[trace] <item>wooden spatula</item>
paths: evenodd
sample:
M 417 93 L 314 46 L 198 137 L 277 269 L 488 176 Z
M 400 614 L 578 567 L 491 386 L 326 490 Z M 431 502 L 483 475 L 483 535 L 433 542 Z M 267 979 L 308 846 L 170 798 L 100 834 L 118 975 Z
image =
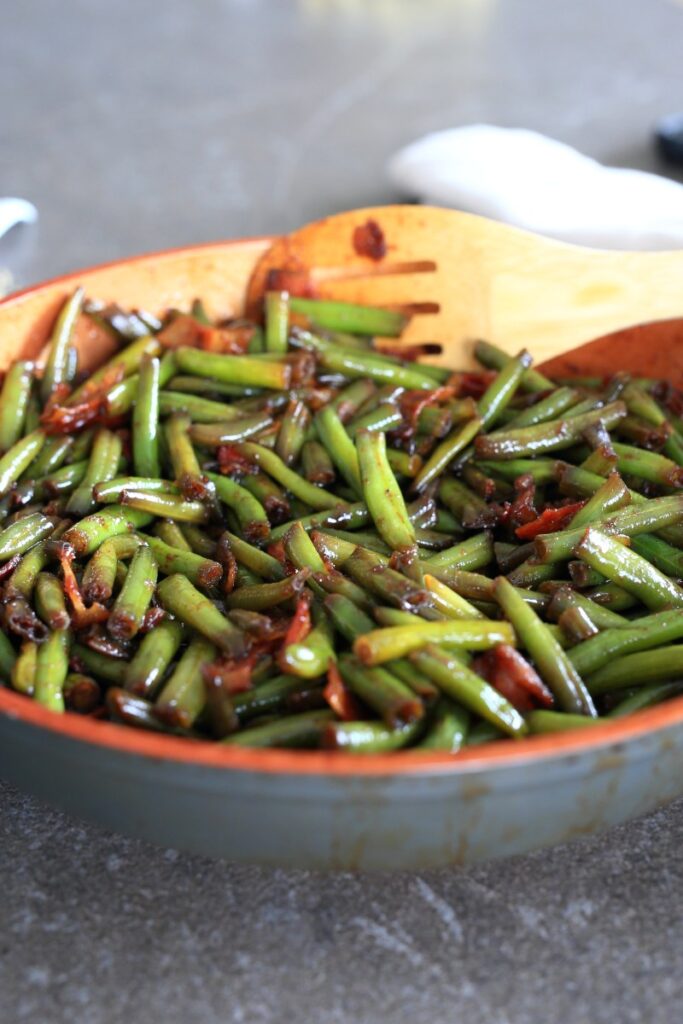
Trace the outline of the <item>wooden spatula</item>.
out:
M 539 364 L 553 360 L 595 338 L 651 321 L 663 321 L 683 315 L 683 252 L 623 252 L 592 250 L 564 244 L 473 215 L 442 209 L 418 206 L 390 206 L 351 211 L 320 220 L 276 240 L 257 263 L 247 290 L 247 312 L 256 312 L 265 289 L 283 287 L 299 294 L 409 310 L 414 315 L 403 337 L 406 343 L 431 340 L 442 344 L 442 354 L 429 360 L 460 368 L 472 364 L 472 340 L 483 336 L 511 353 L 526 346 Z M 556 372 L 627 367 L 633 371 L 663 376 L 683 376 L 682 324 L 674 322 L 620 334 L 616 342 L 610 339 L 599 349 L 574 354 L 572 363 L 553 362 Z

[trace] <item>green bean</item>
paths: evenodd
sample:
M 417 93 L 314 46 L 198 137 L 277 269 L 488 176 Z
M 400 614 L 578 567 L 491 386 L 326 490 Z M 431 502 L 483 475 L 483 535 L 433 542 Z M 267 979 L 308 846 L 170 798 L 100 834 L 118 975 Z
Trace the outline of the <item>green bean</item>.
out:
M 555 590 L 546 610 L 546 614 L 551 620 L 558 619 L 568 607 L 575 606 L 583 608 L 591 619 L 600 629 L 623 628 L 630 626 L 629 620 L 608 608 L 603 607 L 598 603 L 586 596 L 575 592 L 568 585 Z
M 71 639 L 69 630 L 56 630 L 50 634 L 45 642 L 39 646 L 37 654 L 35 674 L 34 698 L 37 702 L 54 711 L 63 712 L 64 708 L 63 687 L 68 673 L 69 663 L 69 650 Z
M 413 482 L 413 490 L 417 491 L 424 490 L 428 484 L 441 475 L 455 457 L 466 449 L 482 428 L 482 421 L 476 417 L 462 425 L 458 426 L 432 453 Z
M 87 381 L 74 391 L 69 397 L 67 404 L 74 405 L 96 391 L 107 382 L 130 377 L 136 373 L 144 356 L 158 356 L 161 351 L 161 344 L 154 338 L 147 335 L 140 338 L 115 354 L 111 359 L 89 375 Z M 138 388 L 136 383 L 134 392 Z
M 164 676 L 179 648 L 183 634 L 183 628 L 177 620 L 166 618 L 153 630 L 144 635 L 136 653 L 127 666 L 124 682 L 125 688 L 140 697 L 152 698 L 161 685 Z
M 95 437 L 86 472 L 82 482 L 69 498 L 66 509 L 67 513 L 84 516 L 95 507 L 94 487 L 101 482 L 106 482 L 114 478 L 118 469 L 122 453 L 122 444 L 120 436 L 106 429 L 101 429 Z
M 315 426 L 319 437 L 327 453 L 341 475 L 347 482 L 357 496 L 363 497 L 363 488 L 357 451 L 338 414 L 329 404 L 317 413 L 315 419 Z
M 449 619 L 457 620 L 466 619 L 477 619 L 484 618 L 483 614 L 469 602 L 454 590 L 429 573 L 424 574 L 424 585 L 431 595 L 434 606 L 442 615 Z
M 28 696 L 33 696 L 35 689 L 35 682 L 38 648 L 38 643 L 31 641 L 27 641 L 22 644 L 21 650 L 18 656 L 14 655 L 13 662 L 8 657 L 9 651 L 4 652 L 3 657 L 2 676 L 4 681 L 9 678 L 13 689 Z M 8 645 L 14 654 L 13 649 L 4 634 L 0 634 Z
M 326 572 L 325 564 L 301 523 L 294 523 L 285 535 L 284 540 L 285 551 L 290 562 L 298 569 L 308 568 L 314 573 L 322 573 Z
M 591 718 L 581 714 L 543 710 L 534 710 L 528 714 L 526 720 L 531 734 L 539 734 L 561 732 L 577 728 L 600 724 L 599 719 Z
M 586 527 L 597 520 L 602 519 L 609 513 L 630 504 L 631 495 L 618 474 L 611 474 L 586 503 L 573 517 L 570 524 L 572 529 Z
M 523 735 L 528 730 L 525 721 L 508 700 L 455 656 L 444 651 L 431 643 L 424 651 L 415 652 L 410 656 L 416 667 L 431 679 L 447 697 L 490 722 L 506 734 L 515 738 Z
M 22 436 L 33 382 L 33 364 L 26 361 L 18 361 L 10 366 L 5 376 L 0 395 L 0 451 L 4 452 L 13 447 Z
M 253 356 L 221 355 L 195 349 L 180 347 L 176 354 L 178 367 L 184 372 L 214 379 L 226 383 L 283 390 L 289 387 L 291 379 L 291 369 L 289 364 L 272 359 L 260 359 Z
M 78 664 L 83 666 L 87 672 L 109 684 L 122 686 L 124 681 L 127 668 L 127 663 L 121 659 L 108 656 L 82 645 L 74 644 L 72 651 L 72 656 Z
M 413 691 L 384 668 L 363 666 L 359 660 L 351 655 L 345 654 L 340 657 L 338 665 L 342 678 L 352 692 L 359 697 L 381 717 L 387 726 L 394 728 L 419 720 L 424 714 L 424 707 Z
M 294 597 L 302 590 L 310 574 L 310 570 L 301 570 L 293 575 L 272 583 L 262 583 L 252 586 L 241 586 L 227 596 L 225 603 L 227 608 L 242 608 L 257 611 L 266 610 Z
M 290 466 L 298 460 L 307 434 L 307 430 L 311 418 L 308 408 L 302 400 L 296 399 L 291 401 L 282 418 L 276 440 L 275 451 L 286 465 Z
M 157 537 L 144 536 L 144 540 L 149 546 L 156 560 L 160 572 L 166 575 L 180 573 L 185 576 L 197 587 L 210 588 L 219 582 L 223 574 L 222 566 L 216 561 L 190 551 L 173 548 Z
M 34 480 L 47 476 L 61 468 L 69 455 L 73 452 L 75 438 L 67 436 L 55 436 L 47 439 L 38 455 L 30 466 L 30 472 Z M 23 480 L 27 480 L 28 472 L 24 471 Z
M 370 754 L 383 753 L 399 749 L 408 745 L 415 739 L 419 732 L 420 726 L 419 722 L 394 728 L 390 728 L 378 722 L 357 721 L 355 722 L 330 722 L 324 730 L 322 737 L 322 745 L 325 749 L 345 751 L 356 754 Z
M 52 534 L 55 528 L 51 520 L 40 513 L 34 513 L 24 518 L 17 520 L 0 532 L 0 561 L 5 561 L 18 554 L 22 554 Z
M 272 424 L 272 416 L 266 411 L 226 422 L 199 423 L 192 426 L 189 432 L 191 437 L 198 445 L 209 448 L 214 448 L 222 445 L 245 440 L 261 433 Z
M 490 343 L 483 340 L 477 340 L 475 347 L 475 355 L 479 362 L 486 367 L 500 371 L 510 362 L 511 358 L 507 353 Z M 522 376 L 520 384 L 521 389 L 528 392 L 535 392 L 552 390 L 554 386 L 553 382 L 538 371 L 528 368 Z
M 589 675 L 606 665 L 615 657 L 646 650 L 683 638 L 683 615 L 677 610 L 669 610 L 646 616 L 620 627 L 603 629 L 598 635 L 574 647 L 568 656 L 581 675 Z
M 342 388 L 329 404 L 335 409 L 343 423 L 346 423 L 357 415 L 375 407 L 375 403 L 379 404 L 383 399 L 373 381 L 368 379 L 358 379 Z
M 683 518 L 683 495 L 673 495 L 654 499 L 641 504 L 632 504 L 597 520 L 597 524 L 604 533 L 628 536 L 655 531 L 664 526 L 681 522 Z M 576 547 L 581 541 L 584 531 L 583 527 L 574 528 L 572 523 L 569 529 L 538 536 L 535 541 L 536 556 L 540 561 L 549 562 L 559 561 L 571 557 Z
M 82 581 L 82 590 L 85 600 L 89 602 L 106 602 L 112 595 L 116 578 L 117 558 L 117 552 L 112 539 L 101 544 L 91 557 L 84 570 Z
M 187 501 L 178 496 L 156 492 L 126 490 L 121 493 L 121 505 L 127 512 L 135 510 L 154 516 L 160 516 L 169 518 L 179 522 L 205 524 L 209 519 L 209 511 L 206 506 L 199 501 Z
M 597 715 L 592 700 L 579 674 L 548 628 L 505 578 L 499 577 L 495 584 L 495 597 L 506 617 L 515 629 L 520 643 L 530 654 L 541 676 L 552 692 L 564 711 L 592 716 Z
M 418 748 L 426 750 L 444 750 L 454 754 L 465 745 L 469 728 L 470 718 L 468 711 L 446 697 L 442 697 L 433 711 L 428 731 L 422 740 L 418 744 Z
M 530 475 L 537 485 L 548 484 L 556 479 L 557 469 L 558 464 L 555 460 L 539 458 L 527 459 L 520 458 L 503 461 L 477 461 L 476 465 L 484 472 L 493 474 L 506 480 L 515 481 L 520 475 Z M 449 485 L 455 481 L 446 481 Z
M 206 704 L 206 692 L 201 669 L 214 661 L 217 653 L 216 646 L 200 637 L 193 640 L 187 647 L 171 675 L 156 698 L 155 713 L 167 717 L 171 714 L 176 722 L 183 727 L 190 728 L 201 714 Z
M 415 531 L 407 510 L 403 496 L 386 457 L 386 443 L 384 434 L 366 431 L 362 431 L 357 438 L 357 450 L 364 499 L 379 534 L 392 550 L 403 552 L 414 561 L 417 553 Z
M 333 712 L 325 710 L 315 710 L 291 715 L 263 724 L 244 729 L 222 740 L 224 744 L 259 748 L 278 747 L 314 747 L 319 745 L 325 726 L 333 719 Z
M 180 412 L 189 415 L 195 424 L 222 424 L 226 426 L 233 421 L 238 421 L 244 418 L 243 413 L 233 405 L 217 402 L 195 394 L 188 394 L 176 391 L 163 391 L 159 392 L 159 413 L 161 417 Z
M 637 691 L 621 700 L 607 715 L 608 718 L 621 718 L 648 707 L 658 704 L 671 697 L 679 695 L 683 690 L 683 682 L 679 681 L 656 683 L 640 687 Z
M 246 539 L 250 541 L 262 542 L 270 535 L 270 524 L 265 509 L 258 500 L 245 488 L 236 483 L 228 477 L 212 473 L 206 473 L 207 479 L 212 483 L 216 490 L 217 497 L 231 509 L 235 514 Z
M 304 441 L 301 451 L 301 459 L 303 476 L 309 483 L 324 486 L 333 482 L 336 476 L 333 464 L 326 450 L 317 440 Z
M 334 301 L 309 299 L 292 296 L 289 300 L 289 306 L 292 312 L 305 315 L 319 327 L 327 330 L 388 337 L 396 337 L 400 335 L 408 320 L 402 313 L 366 306 Z
M 304 640 L 287 645 L 282 651 L 279 662 L 282 669 L 287 674 L 310 680 L 323 675 L 327 670 L 331 662 L 335 660 L 335 653 L 332 641 L 331 633 L 325 621 L 321 620 L 308 634 Z
M 47 403 L 53 392 L 62 385 L 68 383 L 68 372 L 69 350 L 71 346 L 75 327 L 82 310 L 84 291 L 79 286 L 64 303 L 58 315 L 50 341 L 50 348 L 41 383 L 41 396 L 43 403 Z
M 523 410 L 510 419 L 506 426 L 512 429 L 534 425 L 558 418 L 563 413 L 575 406 L 580 401 L 580 392 L 572 387 L 560 387 L 553 391 L 549 395 Z
M 244 653 L 245 644 L 242 632 L 232 625 L 205 595 L 201 594 L 186 577 L 175 574 L 165 578 L 158 586 L 157 593 L 162 606 L 170 613 L 201 634 L 226 654 L 232 657 L 239 657 Z
M 132 422 L 132 438 L 133 460 L 135 471 L 139 476 L 156 478 L 160 476 L 159 437 L 159 375 L 160 363 L 157 357 L 144 356 L 140 364 L 136 402 L 134 408 Z
M 101 504 L 119 503 L 122 495 L 129 490 L 141 492 L 175 495 L 179 494 L 177 486 L 173 482 L 163 479 L 131 476 L 133 477 L 116 477 L 106 482 L 96 484 L 93 490 L 95 500 Z
M 413 623 L 374 630 L 356 640 L 354 644 L 354 652 L 364 664 L 375 665 L 394 658 L 398 658 L 433 643 L 456 645 L 466 650 L 484 650 L 501 643 L 515 645 L 515 632 L 508 622 L 491 622 L 479 618 L 472 620 L 453 620 L 425 622 L 415 619 Z
M 108 630 L 114 636 L 121 639 L 129 639 L 136 635 L 141 626 L 152 599 L 156 585 L 158 569 L 155 557 L 150 546 L 142 545 L 136 551 L 132 559 L 124 582 L 108 619 Z
M 231 550 L 237 562 L 252 572 L 258 577 L 271 580 L 281 580 L 285 574 L 283 567 L 275 558 L 255 547 L 233 533 L 226 531 L 224 535 L 227 539 Z
M 576 549 L 576 554 L 594 568 L 632 594 L 652 610 L 661 610 L 668 606 L 683 608 L 683 589 L 663 574 L 644 558 L 626 547 L 613 538 L 597 529 L 589 528 Z
M 150 702 L 127 691 L 118 687 L 112 687 L 107 691 L 106 698 L 107 709 L 112 718 L 133 727 L 146 729 L 157 732 L 173 732 L 188 735 L 184 730 L 168 726 L 154 715 L 154 707 Z
M 364 429 L 372 430 L 391 431 L 402 425 L 404 421 L 403 413 L 393 404 L 380 405 L 361 416 L 356 417 L 348 424 L 348 435 L 354 439 L 359 432 Z
M 517 356 L 507 361 L 498 374 L 495 380 L 491 383 L 478 403 L 478 414 L 483 428 L 487 429 L 496 424 L 502 411 L 506 408 L 516 391 L 526 370 L 530 367 L 532 361 L 530 355 L 526 350 L 522 350 Z
M 493 544 L 491 534 L 486 532 L 472 536 L 456 545 L 429 557 L 425 562 L 425 566 L 432 574 L 437 575 L 440 570 L 445 570 L 453 567 L 463 570 L 473 571 L 488 565 L 493 559 Z
M 665 574 L 677 578 L 683 577 L 683 553 L 677 548 L 669 544 L 658 536 L 649 534 L 643 534 L 632 537 L 631 542 L 631 549 L 645 558 Z
M 361 527 L 370 525 L 372 521 L 369 511 L 364 503 L 355 503 L 351 504 L 339 504 L 333 509 L 328 509 L 296 520 L 307 530 L 323 528 L 337 527 L 346 531 L 355 531 Z M 283 538 L 295 522 L 290 521 L 281 524 L 271 531 L 271 539 L 276 540 Z
M 5 496 L 22 474 L 32 463 L 41 450 L 45 442 L 45 434 L 40 430 L 36 430 L 17 441 L 0 459 L 0 496 Z
M 481 435 L 475 440 L 475 451 L 478 458 L 492 460 L 513 458 L 569 448 L 579 439 L 586 428 L 602 421 L 607 428 L 615 425 L 626 413 L 626 406 L 618 401 L 594 410 L 575 415 L 576 409 L 571 410 L 573 415 L 569 417 L 515 430 L 500 431 L 495 434 Z
M 265 352 L 280 353 L 286 353 L 288 346 L 289 312 L 289 296 L 287 292 L 266 292 L 264 299 L 265 321 Z
M 261 389 L 247 388 L 242 386 L 228 384 L 215 380 L 187 375 L 178 375 L 172 377 L 165 385 L 165 391 L 179 392 L 182 396 L 179 405 L 176 405 L 175 410 L 171 409 L 172 397 L 167 394 L 164 400 L 168 407 L 168 411 L 176 411 L 179 407 L 184 411 L 190 412 L 190 408 L 184 408 L 182 402 L 186 399 L 191 401 L 197 395 L 218 394 L 238 399 L 261 394 Z M 236 418 L 240 413 L 231 406 L 222 406 L 231 411 L 226 415 L 221 415 L 218 419 Z M 192 418 L 197 420 L 197 416 Z
M 294 334 L 294 340 L 297 345 L 317 352 L 320 363 L 326 370 L 343 375 L 348 378 L 369 378 L 378 383 L 388 383 L 414 389 L 429 389 L 434 387 L 434 377 L 427 372 L 425 367 L 418 368 L 382 357 L 375 353 L 369 353 L 345 349 L 305 331 L 297 330 Z
M 644 684 L 679 679 L 683 673 L 683 645 L 674 645 L 630 654 L 614 659 L 589 676 L 588 683 L 591 694 L 597 695 Z
M 296 473 L 287 467 L 275 453 L 260 445 L 250 442 L 244 442 L 235 445 L 236 450 L 248 460 L 258 465 L 262 470 L 287 489 L 296 497 L 314 509 L 321 510 L 333 508 L 339 504 L 338 497 L 320 488 L 310 484 Z
M 171 520 L 163 520 L 155 523 L 154 528 L 154 534 L 167 545 L 176 549 L 186 551 L 192 551 L 192 547 L 177 524 Z
M 66 630 L 70 624 L 70 617 L 67 610 L 64 592 L 60 581 L 52 573 L 40 572 L 36 578 L 35 589 L 35 598 L 36 610 L 41 618 L 51 630 Z
M 153 517 L 141 510 L 126 508 L 122 505 L 110 505 L 99 511 L 81 520 L 65 532 L 64 537 L 65 542 L 73 547 L 79 557 L 91 555 L 105 540 L 120 534 L 124 534 L 148 525 Z M 0 556 L 2 535 L 0 533 Z
M 613 442 L 613 447 L 617 457 L 617 467 L 620 473 L 624 474 L 667 487 L 683 487 L 683 467 L 678 466 L 675 462 L 655 452 L 648 451 L 621 443 Z

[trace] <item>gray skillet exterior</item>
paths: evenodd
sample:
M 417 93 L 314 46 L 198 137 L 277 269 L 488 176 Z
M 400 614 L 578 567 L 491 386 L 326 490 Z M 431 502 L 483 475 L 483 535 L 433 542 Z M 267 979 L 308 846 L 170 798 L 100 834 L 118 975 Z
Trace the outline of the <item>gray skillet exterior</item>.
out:
M 325 869 L 421 869 L 451 864 L 464 864 L 523 852 L 602 829 L 651 810 L 683 793 L 683 728 L 678 724 L 639 734 L 625 741 L 597 743 L 576 752 L 537 757 L 531 740 L 526 753 L 512 761 L 483 758 L 396 774 L 363 774 L 363 766 L 344 774 L 257 771 L 216 767 L 130 753 L 95 743 L 84 742 L 5 715 L 0 716 L 0 772 L 4 777 L 33 794 L 101 826 L 160 844 L 215 857 L 274 866 Z

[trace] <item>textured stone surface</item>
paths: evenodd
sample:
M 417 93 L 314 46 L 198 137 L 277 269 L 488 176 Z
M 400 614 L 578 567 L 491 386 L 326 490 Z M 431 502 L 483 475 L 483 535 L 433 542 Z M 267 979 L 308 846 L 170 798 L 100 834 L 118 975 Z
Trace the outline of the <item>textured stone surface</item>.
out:
M 21 284 L 73 268 L 131 253 L 226 236 L 280 231 L 332 210 L 395 199 L 382 180 L 384 161 L 397 147 L 425 131 L 476 120 L 533 127 L 557 136 L 610 163 L 658 168 L 649 143 L 654 120 L 680 104 L 680 45 L 683 10 L 666 0 L 581 0 L 561 6 L 540 0 L 291 0 L 202 0 L 198 3 L 85 0 L 4 0 L 0 38 L 0 192 L 24 194 L 41 208 L 40 229 L 15 235 L 0 251 Z M 83 826 L 0 786 L 0 1020 L 5 1024 L 113 1024 L 159 1020 L 169 1024 L 349 1024 L 453 1024 L 634 1024 L 678 1021 L 683 991 L 681 964 L 683 803 L 600 838 L 480 868 L 388 877 L 328 876 L 233 867 L 164 851 Z
M 0 873 L 4 883 L 0 914 L 0 1019 L 9 1022 L 116 1024 L 157 1020 L 172 1024 L 276 1024 L 303 1021 L 319 1024 L 412 1024 L 416 1019 L 435 1024 L 641 1024 L 668 1024 L 679 1019 L 683 987 L 681 967 L 683 802 L 606 836 L 465 871 L 453 869 L 413 875 L 327 875 L 232 866 L 153 847 L 86 827 L 1 786 Z

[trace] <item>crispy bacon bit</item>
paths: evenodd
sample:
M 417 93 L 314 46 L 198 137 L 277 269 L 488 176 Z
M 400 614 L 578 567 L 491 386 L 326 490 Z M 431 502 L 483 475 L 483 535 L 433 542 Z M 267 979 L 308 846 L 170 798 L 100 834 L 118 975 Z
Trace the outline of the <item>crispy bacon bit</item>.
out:
M 0 567 L 0 581 L 11 575 L 21 560 L 22 556 L 18 554 L 11 558 Z
M 227 444 L 217 447 L 217 456 L 220 472 L 225 475 L 254 475 L 259 472 L 258 465 L 250 460 L 247 456 L 242 453 L 236 445 L 232 444 Z
M 223 354 L 244 354 L 247 350 L 255 330 L 254 326 L 236 322 L 234 326 L 226 325 L 220 328 L 204 327 L 199 339 L 199 347 L 206 351 Z
M 237 576 L 237 562 L 231 549 L 229 539 L 227 533 L 223 533 L 217 543 L 216 554 L 216 559 L 223 568 L 223 577 L 222 588 L 224 593 L 228 594 L 233 590 L 236 584 Z
M 166 617 L 166 612 L 159 606 L 152 606 L 146 612 L 141 626 L 139 632 L 143 634 L 151 631 L 159 625 L 162 620 Z
M 109 615 L 108 609 L 96 601 L 86 608 L 71 562 L 73 556 L 69 551 L 68 547 L 64 546 L 59 551 L 58 555 L 63 574 L 64 592 L 73 608 L 72 621 L 76 629 L 82 629 L 91 624 L 105 621 Z
M 287 362 L 290 372 L 290 376 L 289 380 L 291 388 L 299 388 L 313 385 L 317 366 L 317 361 L 315 353 L 303 349 L 290 353 L 287 357 Z
M 501 644 L 475 659 L 474 668 L 483 677 L 521 712 L 529 711 L 539 704 L 545 707 L 552 707 L 554 703 L 553 695 L 530 664 L 518 651 L 506 644 Z
M 516 528 L 515 533 L 518 538 L 526 541 L 534 539 L 538 535 L 563 529 L 584 505 L 586 501 L 581 501 L 558 507 L 548 507 L 535 519 L 527 522 Z
M 308 269 L 291 265 L 289 267 L 277 268 L 271 268 L 267 273 L 265 291 L 274 291 L 287 292 L 293 296 L 305 298 L 315 298 L 317 293 L 310 276 Z
M 18 597 L 7 602 L 4 607 L 4 618 L 7 629 L 26 640 L 41 643 L 48 638 L 48 628 L 37 617 L 34 611 L 23 597 Z
M 420 414 L 425 408 L 453 398 L 455 394 L 455 388 L 451 386 L 443 386 L 432 390 L 408 390 L 399 395 L 398 400 L 399 409 L 409 427 L 414 430 Z
M 461 398 L 470 397 L 476 399 L 480 399 L 489 386 L 495 379 L 497 375 L 495 371 L 484 371 L 459 374 L 454 374 L 451 383 L 457 386 L 457 397 Z
M 130 642 L 114 639 L 109 633 L 105 631 L 101 623 L 90 625 L 81 635 L 82 642 L 91 649 L 110 657 L 129 660 L 131 656 L 132 650 Z
M 266 552 L 278 561 L 283 567 L 288 575 L 292 575 L 296 570 L 287 557 L 284 546 L 284 541 L 280 539 L 270 543 L 266 548 Z
M 335 663 L 331 663 L 327 672 L 327 683 L 323 691 L 323 695 L 328 705 L 342 721 L 355 721 L 362 718 L 362 713 L 356 700 L 346 686 Z
M 380 261 L 386 256 L 387 248 L 385 237 L 383 230 L 377 221 L 369 218 L 365 223 L 356 227 L 352 235 L 352 242 L 355 252 L 360 256 L 364 256 L 375 261 Z
M 294 643 L 302 642 L 310 632 L 312 627 L 310 612 L 310 596 L 306 591 L 298 596 L 295 612 L 290 621 L 284 640 L 284 646 Z
M 439 355 L 442 351 L 442 346 L 438 343 L 423 343 L 411 345 L 403 345 L 399 344 L 383 343 L 377 350 L 383 355 L 388 355 L 400 359 L 404 361 L 413 362 L 425 356 L 432 355 Z
M 202 672 L 205 680 L 210 686 L 221 687 L 226 694 L 232 695 L 252 689 L 252 672 L 258 656 L 257 652 L 253 652 L 239 660 L 225 659 L 219 660 L 203 667 Z
M 206 333 L 212 331 L 189 314 L 177 314 L 158 333 L 156 337 L 160 344 L 166 348 L 191 347 L 202 347 L 201 340 Z

